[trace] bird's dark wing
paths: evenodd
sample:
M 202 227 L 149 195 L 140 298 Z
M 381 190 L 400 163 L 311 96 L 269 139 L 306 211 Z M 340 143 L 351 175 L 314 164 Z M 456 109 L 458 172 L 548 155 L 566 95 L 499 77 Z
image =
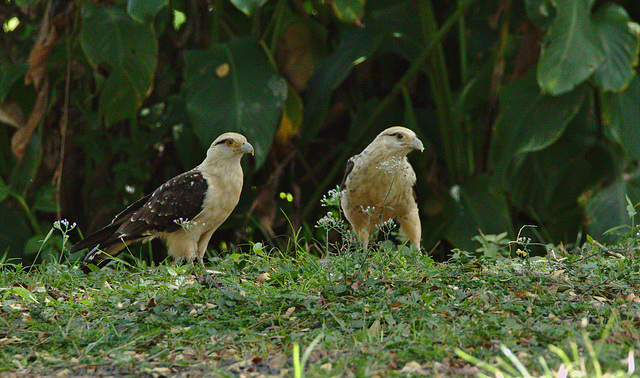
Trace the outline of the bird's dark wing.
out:
M 183 227 L 178 223 L 192 221 L 202 210 L 208 187 L 208 183 L 199 170 L 191 170 L 175 177 L 168 181 L 153 192 L 143 206 L 123 216 L 117 216 L 122 223 L 116 233 L 107 242 L 116 242 L 120 240 L 135 240 L 165 232 L 173 232 Z
M 112 236 L 117 229 L 117 225 L 111 224 L 90 235 L 72 246 L 69 251 L 69 254 L 73 254 L 87 248 L 94 247 L 102 243 Z
M 129 218 L 133 214 L 140 209 L 148 202 L 151 197 L 153 193 L 150 193 L 135 202 L 116 215 L 111 223 L 111 224 L 115 224 L 120 225 Z
M 208 185 L 206 180 L 198 170 L 191 170 L 175 177 L 165 183 L 150 194 L 137 201 L 115 216 L 114 220 L 107 226 L 77 243 L 70 250 L 71 254 L 86 248 L 97 247 L 103 251 L 111 246 L 122 241 L 131 241 L 141 239 L 162 232 L 172 232 L 178 230 L 181 226 L 175 220 L 189 221 L 199 214 L 202 208 Z
M 353 170 L 354 164 L 354 160 L 355 156 L 353 156 L 347 161 L 345 171 L 342 182 L 340 186 L 340 190 L 344 190 L 346 187 L 346 181 L 348 176 L 351 172 Z

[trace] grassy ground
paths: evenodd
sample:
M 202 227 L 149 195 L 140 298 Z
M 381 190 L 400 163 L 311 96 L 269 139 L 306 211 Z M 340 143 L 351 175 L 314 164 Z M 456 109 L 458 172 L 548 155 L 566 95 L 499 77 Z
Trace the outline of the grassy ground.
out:
M 135 266 L 119 263 L 85 276 L 70 264 L 48 263 L 29 270 L 8 263 L 2 266 L 0 282 L 0 375 L 53 375 L 240 376 L 397 376 L 429 375 L 454 376 L 494 375 L 497 368 L 504 376 L 561 375 L 564 368 L 584 377 L 606 373 L 623 377 L 633 366 L 632 351 L 640 349 L 640 255 L 632 237 L 615 247 L 605 248 L 594 243 L 568 252 L 561 247 L 548 247 L 547 257 L 531 257 L 514 247 L 511 252 L 503 236 L 481 238 L 486 248 L 472 254 L 458 251 L 450 261 L 436 264 L 426 253 L 384 241 L 368 254 L 348 249 L 318 258 L 301 247 L 287 256 L 258 244 L 243 248 L 248 252 L 213 259 L 207 269 L 169 264 L 153 267 Z

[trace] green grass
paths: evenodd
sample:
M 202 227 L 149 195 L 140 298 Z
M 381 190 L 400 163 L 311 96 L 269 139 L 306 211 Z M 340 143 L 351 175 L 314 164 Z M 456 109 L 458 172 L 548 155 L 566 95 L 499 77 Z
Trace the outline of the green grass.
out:
M 593 243 L 568 252 L 560 247 L 548 246 L 549 257 L 534 257 L 510 251 L 504 236 L 486 236 L 482 253 L 457 252 L 448 263 L 435 263 L 426 253 L 385 241 L 368 254 L 349 248 L 321 257 L 311 255 L 299 241 L 294 251 L 287 255 L 259 244 L 243 247 L 248 253 L 231 254 L 212 260 L 206 271 L 199 267 L 164 265 L 151 267 L 116 264 L 86 276 L 68 264 L 50 263 L 27 269 L 6 263 L 2 266 L 0 282 L 0 373 L 50 375 L 62 373 L 108 375 L 145 374 L 166 376 L 185 372 L 218 375 L 350 376 L 467 375 L 488 374 L 550 376 L 570 367 L 585 377 L 608 373 L 623 377 L 629 369 L 629 352 L 640 350 L 640 255 L 632 237 L 616 247 L 604 248 Z

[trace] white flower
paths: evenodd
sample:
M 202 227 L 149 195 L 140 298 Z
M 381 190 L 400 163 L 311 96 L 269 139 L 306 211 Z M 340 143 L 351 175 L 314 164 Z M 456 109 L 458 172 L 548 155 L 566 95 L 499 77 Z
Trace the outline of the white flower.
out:
M 324 194 L 321 200 L 321 205 L 324 207 L 339 207 L 340 205 L 341 197 L 342 193 L 337 185 L 336 188 L 332 189 L 329 190 L 325 196 Z
M 394 219 L 388 219 L 388 220 L 382 223 L 377 225 L 378 230 L 382 230 L 386 229 L 390 230 L 394 228 L 396 225 Z
M 192 229 L 191 228 L 199 225 L 199 223 L 195 221 L 186 220 L 181 217 L 180 218 L 174 219 L 174 221 L 173 222 L 179 225 L 186 230 Z
M 374 206 L 367 206 L 366 208 L 362 206 L 361 205 L 361 209 L 363 213 L 369 216 L 371 216 L 373 212 L 377 208 Z
M 75 228 L 78 225 L 74 222 L 70 223 L 67 219 L 62 219 L 62 220 L 54 222 L 53 226 L 57 229 L 64 233 L 68 232 Z

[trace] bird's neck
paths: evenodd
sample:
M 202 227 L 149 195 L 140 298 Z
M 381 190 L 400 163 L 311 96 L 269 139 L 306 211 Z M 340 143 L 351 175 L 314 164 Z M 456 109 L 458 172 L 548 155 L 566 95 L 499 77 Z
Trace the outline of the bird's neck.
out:
M 409 151 L 401 150 L 394 148 L 390 148 L 386 146 L 382 145 L 383 146 L 376 146 L 372 148 L 367 147 L 363 152 L 364 154 L 369 156 L 369 160 L 370 159 L 381 162 L 390 160 L 394 160 L 403 161 L 406 157 Z
M 215 157 L 209 156 L 196 168 L 205 174 L 213 176 L 225 177 L 229 175 L 241 173 L 239 174 L 242 175 L 242 168 L 240 162 L 242 155 L 238 154 L 230 157 Z

